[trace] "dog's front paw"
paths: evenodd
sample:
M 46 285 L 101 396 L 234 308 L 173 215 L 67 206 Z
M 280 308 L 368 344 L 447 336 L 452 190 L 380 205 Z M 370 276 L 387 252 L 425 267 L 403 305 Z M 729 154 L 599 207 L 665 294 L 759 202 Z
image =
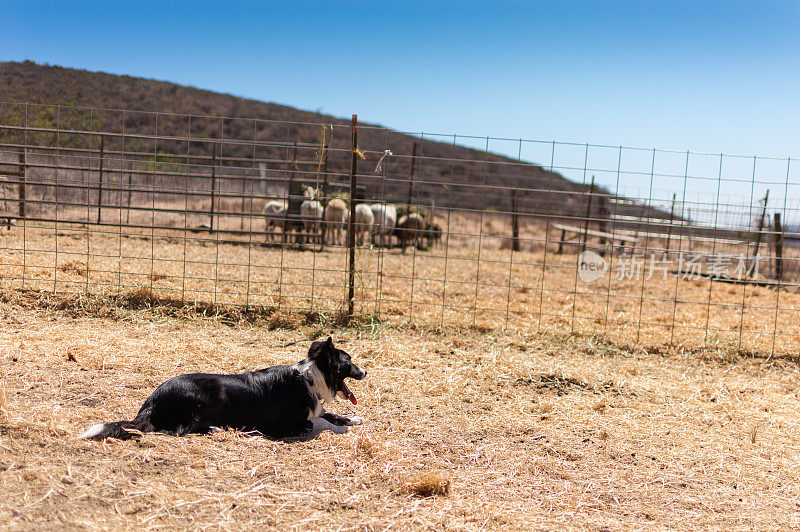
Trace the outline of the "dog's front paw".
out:
M 349 418 L 349 425 L 354 425 L 352 426 L 358 425 L 362 425 L 364 422 L 363 418 L 359 417 L 355 416 L 357 417 L 353 417 Z
M 329 430 L 337 434 L 343 434 L 347 432 L 348 428 L 347 426 L 334 424 L 325 419 L 321 418 L 316 418 L 311 420 L 312 428 L 311 430 L 318 433 L 327 430 Z

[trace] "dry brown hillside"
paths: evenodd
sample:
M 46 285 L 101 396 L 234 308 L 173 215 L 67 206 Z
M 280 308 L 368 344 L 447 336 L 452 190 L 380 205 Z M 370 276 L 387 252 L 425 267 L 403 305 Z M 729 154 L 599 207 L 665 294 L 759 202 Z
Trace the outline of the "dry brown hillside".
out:
M 64 129 L 152 134 L 196 139 L 257 140 L 259 145 L 225 143 L 222 156 L 237 164 L 247 164 L 247 160 L 256 157 L 288 159 L 286 144 L 300 143 L 299 160 L 313 160 L 321 135 L 321 124 L 336 124 L 328 169 L 333 179 L 343 181 L 350 171 L 349 120 L 161 81 L 24 62 L 0 62 L 0 124 L 51 129 Z M 396 132 L 383 127 L 360 124 L 358 146 L 368 154 L 361 167 L 362 172 L 371 173 L 384 149 L 391 149 L 394 154 L 386 168 L 386 180 L 364 179 L 368 195 L 399 199 L 406 197 L 414 142 L 419 143 L 416 173 L 415 202 L 428 204 L 432 198 L 438 206 L 478 209 L 509 210 L 512 202 L 507 187 L 520 186 L 519 210 L 533 214 L 574 216 L 585 212 L 587 186 L 569 180 L 534 163 L 524 163 L 499 155 L 456 145 L 444 137 L 438 142 Z M 155 149 L 160 153 L 172 154 L 209 155 L 211 142 L 160 139 Z M 86 137 L 38 133 L 39 143 L 46 145 L 85 142 Z M 9 146 L 20 140 L 22 133 L 2 129 L 0 133 L 0 145 Z M 635 216 L 648 209 L 640 205 L 628 205 L 625 209 Z M 33 133 L 29 131 L 27 141 L 30 146 Z

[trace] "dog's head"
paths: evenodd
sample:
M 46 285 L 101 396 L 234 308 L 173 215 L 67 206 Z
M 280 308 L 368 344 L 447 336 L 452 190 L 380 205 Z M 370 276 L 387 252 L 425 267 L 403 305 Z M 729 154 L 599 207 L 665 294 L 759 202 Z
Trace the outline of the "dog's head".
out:
M 350 354 L 334 347 L 332 337 L 324 341 L 314 341 L 309 350 L 308 357 L 319 369 L 324 377 L 326 384 L 331 391 L 333 396 L 349 400 L 355 405 L 357 401 L 355 396 L 345 383 L 345 379 L 349 378 L 360 380 L 366 378 L 367 372 L 352 363 Z

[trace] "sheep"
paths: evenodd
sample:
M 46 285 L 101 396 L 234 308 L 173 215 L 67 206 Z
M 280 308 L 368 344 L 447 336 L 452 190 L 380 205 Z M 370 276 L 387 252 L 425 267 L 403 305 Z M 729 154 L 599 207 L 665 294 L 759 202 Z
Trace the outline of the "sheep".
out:
M 391 236 L 395 229 L 397 218 L 397 210 L 395 205 L 376 203 L 370 206 L 374 219 L 373 232 L 373 244 L 376 244 L 376 236 L 378 245 L 385 245 L 391 247 Z
M 432 222 L 428 224 L 425 232 L 425 236 L 427 240 L 427 244 L 429 248 L 431 247 L 438 246 L 441 242 L 443 232 L 441 226 L 436 222 Z
M 344 230 L 345 224 L 349 219 L 349 214 L 346 203 L 340 199 L 336 198 L 329 201 L 324 210 L 325 234 L 324 242 L 328 243 L 331 236 L 333 244 L 341 244 L 343 240 L 342 236 Z
M 266 222 L 266 229 L 267 233 L 266 237 L 267 241 L 273 241 L 275 235 L 270 233 L 273 228 L 279 228 L 284 229 L 286 209 L 284 202 L 280 201 L 272 200 L 267 202 L 264 209 L 264 213 Z
M 323 208 L 318 200 L 305 200 L 301 205 L 300 212 L 303 219 L 303 224 L 305 232 L 314 235 L 311 240 L 316 243 L 319 239 L 319 228 L 323 215 Z
M 355 206 L 355 218 L 354 218 L 356 242 L 359 245 L 363 244 L 369 237 L 373 230 L 374 218 L 373 212 L 367 204 L 359 204 Z
M 394 234 L 398 237 L 403 254 L 410 240 L 412 245 L 418 247 L 424 232 L 427 225 L 424 218 L 420 214 L 412 213 L 407 216 L 402 217 L 399 221 L 395 229 Z
M 303 197 L 308 200 L 314 200 L 319 199 L 319 194 L 317 189 L 313 187 L 306 185 L 302 185 Z

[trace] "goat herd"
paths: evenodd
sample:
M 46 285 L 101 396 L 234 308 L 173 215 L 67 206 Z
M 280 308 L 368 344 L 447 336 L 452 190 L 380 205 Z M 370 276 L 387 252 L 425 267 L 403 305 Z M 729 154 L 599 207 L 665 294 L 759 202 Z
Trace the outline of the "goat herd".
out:
M 319 199 L 317 190 L 311 187 L 304 186 L 302 202 L 299 206 L 299 214 L 289 212 L 286 200 L 271 200 L 266 203 L 264 211 L 266 222 L 267 240 L 274 241 L 276 237 L 287 243 L 291 235 L 295 242 L 301 244 L 305 241 L 326 245 L 344 245 L 350 216 L 350 208 L 344 199 L 333 198 L 324 203 Z M 393 237 L 397 238 L 398 244 L 404 253 L 409 245 L 422 249 L 436 245 L 442 240 L 442 229 L 437 222 L 426 220 L 425 214 L 386 203 L 360 203 L 355 205 L 354 225 L 356 246 L 368 243 L 377 246 L 392 248 L 394 244 Z M 274 229 L 282 230 L 282 236 L 277 233 Z

